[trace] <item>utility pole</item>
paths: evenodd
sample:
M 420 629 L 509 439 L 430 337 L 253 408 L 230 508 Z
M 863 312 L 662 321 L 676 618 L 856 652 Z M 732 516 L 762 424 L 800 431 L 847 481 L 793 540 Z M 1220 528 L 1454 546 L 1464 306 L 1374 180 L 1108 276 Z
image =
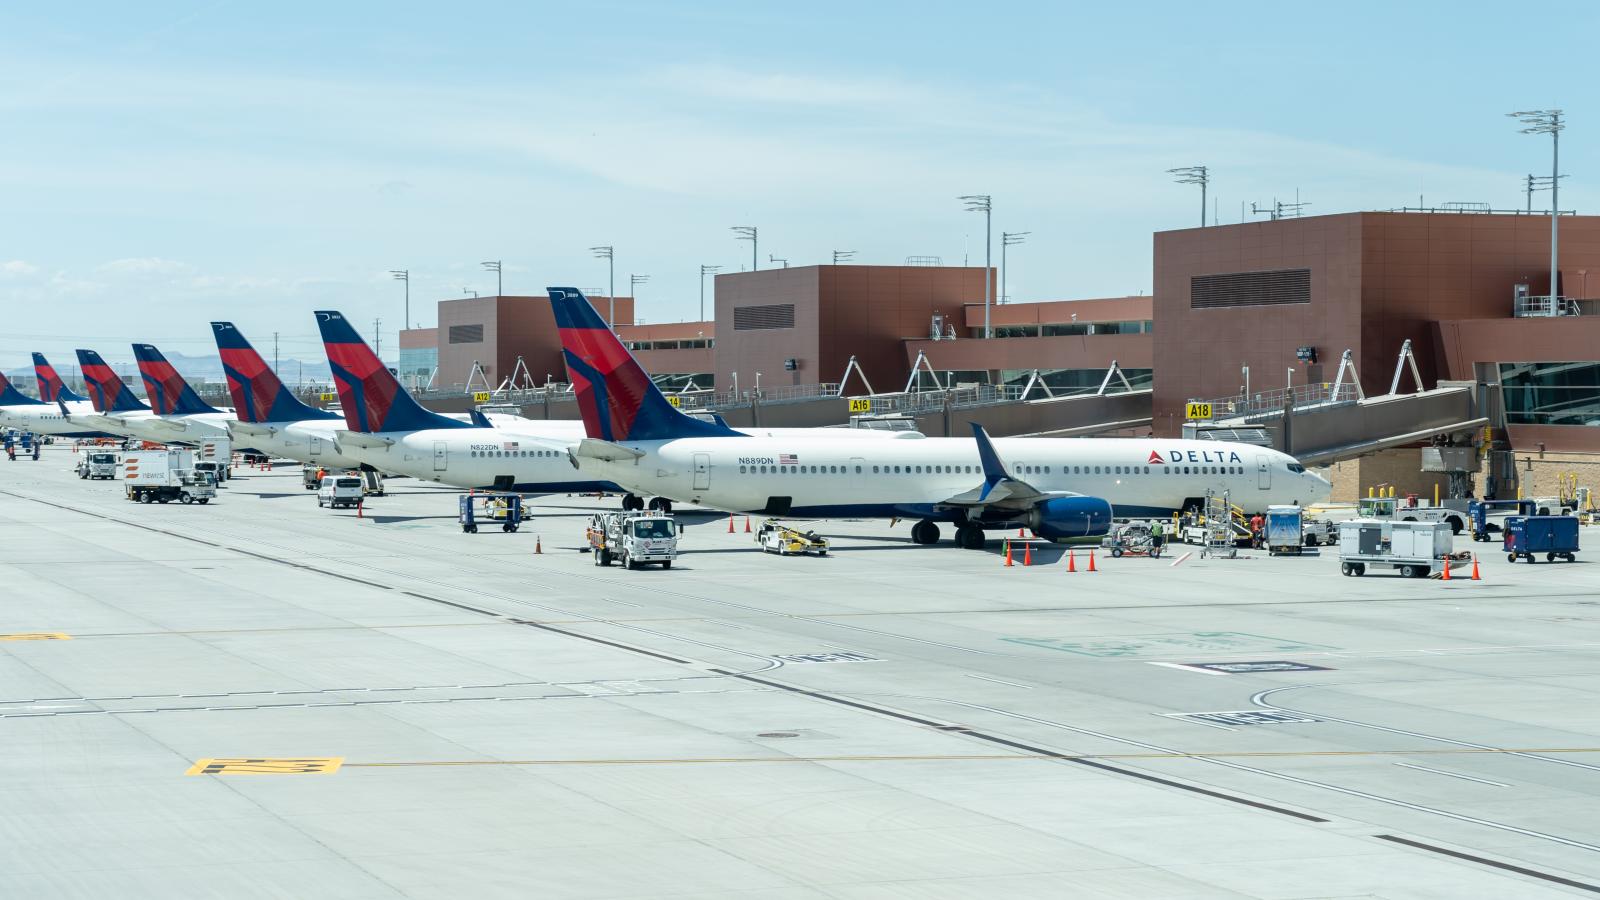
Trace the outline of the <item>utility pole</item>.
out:
M 1209 180 L 1209 174 L 1208 167 L 1203 165 L 1176 168 L 1167 170 L 1169 174 L 1174 174 L 1176 183 L 1189 184 L 1198 184 L 1201 189 L 1201 201 L 1200 206 L 1201 214 L 1200 221 L 1201 227 L 1206 227 L 1206 197 Z
M 279 332 L 274 331 L 273 334 L 273 347 L 274 355 L 273 370 L 275 375 L 279 375 Z
M 754 226 L 734 226 L 730 228 L 736 233 L 736 240 L 749 240 L 752 244 L 752 265 L 751 272 L 759 269 L 757 249 L 758 245 L 758 228 Z
M 381 364 L 381 318 L 374 318 L 374 353 L 379 359 Z
M 589 248 L 596 258 L 602 258 L 608 260 L 608 299 L 610 304 L 608 319 L 608 325 L 615 329 L 615 291 L 614 268 L 614 245 L 604 245 Z
M 965 195 L 958 198 L 966 203 L 966 211 L 984 212 L 986 223 L 985 230 L 985 271 L 984 275 L 985 297 L 984 338 L 993 338 L 991 322 L 991 309 L 993 302 L 992 271 L 992 195 Z
M 1517 119 L 1526 126 L 1520 132 L 1526 134 L 1550 134 L 1552 138 L 1552 174 L 1549 179 L 1552 196 L 1551 219 L 1550 295 L 1552 314 L 1560 314 L 1557 299 L 1560 295 L 1559 284 L 1558 243 L 1559 199 L 1559 134 L 1565 127 L 1563 110 L 1552 109 L 1513 112 L 1506 115 Z
M 705 321 L 704 309 L 705 293 L 705 277 L 709 274 L 714 275 L 720 270 L 721 266 L 704 264 L 700 266 L 700 321 Z
M 409 314 L 409 269 L 403 269 L 401 270 L 389 270 L 393 279 L 403 281 L 405 290 L 405 319 L 403 323 L 403 327 L 411 321 Z
M 999 275 L 1000 280 L 999 293 L 1001 303 L 1006 302 L 1008 295 L 1006 274 L 1007 270 L 1007 247 L 1024 243 L 1025 237 L 1032 232 L 1022 232 L 1010 233 L 1002 232 L 1002 260 Z

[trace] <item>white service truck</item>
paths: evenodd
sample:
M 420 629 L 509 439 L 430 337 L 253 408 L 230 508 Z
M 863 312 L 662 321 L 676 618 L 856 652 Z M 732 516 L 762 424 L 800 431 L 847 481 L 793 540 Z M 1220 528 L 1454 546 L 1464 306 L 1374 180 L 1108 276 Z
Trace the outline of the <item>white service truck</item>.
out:
M 202 471 L 212 472 L 215 481 L 219 484 L 231 478 L 232 447 L 230 438 L 207 438 L 202 440 L 196 454 L 196 468 Z
M 588 543 L 596 565 L 609 566 L 614 559 L 630 569 L 658 563 L 664 568 L 670 568 L 677 555 L 678 531 L 675 519 L 669 514 L 654 510 L 598 513 L 592 517 L 587 530 Z
M 118 458 L 116 453 L 102 450 L 84 450 L 77 467 L 80 479 L 107 480 L 116 479 Z
M 176 500 L 184 504 L 195 503 L 205 504 L 216 495 L 215 483 L 209 474 L 195 471 L 192 451 L 179 449 L 131 451 L 124 454 L 118 465 L 119 480 L 124 483 L 129 501 L 149 503 L 156 502 L 164 504 Z

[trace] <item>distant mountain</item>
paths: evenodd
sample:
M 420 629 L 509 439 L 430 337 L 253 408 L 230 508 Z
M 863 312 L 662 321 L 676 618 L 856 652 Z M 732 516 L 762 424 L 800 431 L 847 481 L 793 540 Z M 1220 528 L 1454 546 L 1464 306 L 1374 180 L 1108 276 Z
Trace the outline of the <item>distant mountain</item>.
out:
M 221 385 L 225 383 L 225 374 L 220 358 L 216 355 L 191 356 L 180 352 L 163 351 L 176 370 L 198 387 L 203 384 Z M 304 363 L 297 359 L 280 359 L 278 370 L 280 379 L 292 389 L 298 382 L 331 383 L 331 372 L 326 359 Z M 135 363 L 112 361 L 111 366 L 127 380 L 137 393 L 143 394 Z M 33 368 L 29 365 L 5 370 L 5 375 L 30 392 L 34 382 Z M 75 361 L 69 357 L 52 360 L 65 379 L 75 381 L 76 368 Z

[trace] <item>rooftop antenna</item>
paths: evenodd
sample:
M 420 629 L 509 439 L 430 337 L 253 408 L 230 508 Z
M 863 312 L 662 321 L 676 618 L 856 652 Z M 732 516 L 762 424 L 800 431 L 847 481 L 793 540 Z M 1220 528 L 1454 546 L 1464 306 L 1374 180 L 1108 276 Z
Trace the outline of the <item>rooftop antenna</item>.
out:
M 1199 184 L 1201 191 L 1200 209 L 1201 213 L 1200 221 L 1201 227 L 1206 227 L 1206 196 L 1209 179 L 1208 167 L 1203 165 L 1176 168 L 1167 170 L 1169 174 L 1173 175 L 1176 182 L 1183 184 Z

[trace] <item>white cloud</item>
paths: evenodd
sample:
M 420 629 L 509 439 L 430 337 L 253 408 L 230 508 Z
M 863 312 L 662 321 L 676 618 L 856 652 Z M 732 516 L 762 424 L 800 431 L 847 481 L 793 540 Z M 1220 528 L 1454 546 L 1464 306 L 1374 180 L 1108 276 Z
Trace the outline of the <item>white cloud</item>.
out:
M 39 268 L 23 260 L 7 260 L 0 263 L 0 277 L 11 278 L 30 276 L 39 273 Z
M 144 276 L 167 276 L 172 277 L 191 274 L 196 270 L 193 266 L 182 262 L 156 257 L 137 257 L 113 260 L 98 267 L 97 271 L 121 275 Z

